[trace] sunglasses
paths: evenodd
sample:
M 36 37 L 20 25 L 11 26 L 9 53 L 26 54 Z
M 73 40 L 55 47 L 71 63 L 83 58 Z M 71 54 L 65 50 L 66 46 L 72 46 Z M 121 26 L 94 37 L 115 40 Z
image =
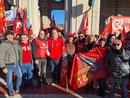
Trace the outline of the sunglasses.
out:
M 113 44 L 113 46 L 119 46 L 121 44 Z
M 84 36 L 78 36 L 79 38 Z

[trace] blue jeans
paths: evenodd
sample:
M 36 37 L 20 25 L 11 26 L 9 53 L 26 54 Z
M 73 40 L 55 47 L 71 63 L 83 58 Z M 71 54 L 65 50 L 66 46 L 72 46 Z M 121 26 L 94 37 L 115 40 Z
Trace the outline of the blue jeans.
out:
M 29 63 L 25 64 L 23 64 L 21 68 L 22 69 L 23 77 L 23 84 L 24 84 L 28 85 L 26 84 L 32 84 L 32 80 L 34 67 L 33 64 Z
M 128 80 L 129 82 L 128 78 L 122 78 L 121 80 L 121 84 L 119 84 L 121 88 L 121 98 L 127 98 L 127 88 L 128 90 L 127 84 L 128 86 Z M 114 95 L 117 83 L 115 82 L 111 82 L 110 80 L 110 97 L 113 97 Z
M 17 65 L 9 65 L 7 66 L 8 72 L 6 75 L 6 81 L 9 91 L 10 96 L 12 94 L 14 94 L 14 92 L 12 80 L 12 76 L 13 72 L 16 74 L 17 78 L 16 86 L 16 90 L 19 91 L 20 89 L 20 88 L 22 81 L 22 74 L 21 69 L 19 64 L 15 64 Z
M 54 60 L 50 59 L 50 63 L 52 71 L 52 76 L 53 82 L 60 82 L 60 75 L 61 65 L 61 61 L 59 60 Z

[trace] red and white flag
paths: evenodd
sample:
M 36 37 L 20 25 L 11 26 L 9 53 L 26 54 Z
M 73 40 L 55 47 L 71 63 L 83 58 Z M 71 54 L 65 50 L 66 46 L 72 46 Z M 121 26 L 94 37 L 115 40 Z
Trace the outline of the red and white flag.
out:
M 86 13 L 84 13 L 83 18 L 83 22 L 82 33 L 85 33 L 88 29 L 88 17 L 87 19 Z
M 21 33 L 22 29 L 22 20 L 20 18 L 20 14 L 19 16 L 20 13 L 18 8 L 17 11 L 16 16 L 17 14 L 15 21 L 14 20 L 13 30 L 15 35 L 16 33 L 16 35 Z

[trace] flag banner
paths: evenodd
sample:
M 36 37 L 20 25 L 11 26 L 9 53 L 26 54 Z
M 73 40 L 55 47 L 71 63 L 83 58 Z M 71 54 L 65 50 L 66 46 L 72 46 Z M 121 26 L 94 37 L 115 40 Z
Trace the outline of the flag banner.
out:
M 105 28 L 103 32 L 102 32 L 100 36 L 103 38 L 109 35 L 110 34 L 117 32 L 116 33 L 116 34 L 120 34 L 120 32 L 123 36 L 124 32 L 126 32 L 130 31 L 130 17 L 126 16 L 113 16 L 108 24 Z
M 0 0 L 0 33 L 4 34 L 5 33 L 7 29 L 6 24 L 6 19 L 4 7 L 4 0 Z
M 54 17 L 52 17 L 50 25 L 53 30 L 56 26 L 54 15 L 52 16 Z
M 24 8 L 23 13 L 23 32 L 27 34 L 28 34 L 28 30 L 29 30 L 27 22 L 28 21 L 27 16 L 27 10 L 28 9 Z
M 20 14 L 21 10 L 19 9 L 17 9 L 16 12 L 16 18 L 14 22 L 13 29 L 15 35 L 20 34 L 22 30 L 22 20 L 20 16 Z
M 68 63 L 67 56 L 65 56 L 63 57 L 62 58 L 61 71 L 60 78 L 60 82 L 62 86 L 65 86 L 67 82 L 68 72 Z
M 87 18 L 86 13 L 84 13 L 83 18 L 83 24 L 82 29 L 82 33 L 85 33 L 88 29 L 88 16 Z
M 7 26 L 11 26 L 15 24 L 14 23 L 16 16 L 16 9 L 12 10 L 10 10 L 5 12 L 6 16 L 6 22 Z
M 20 18 L 18 18 L 14 21 L 13 30 L 15 35 L 20 34 L 22 30 L 22 22 Z
M 75 54 L 72 67 L 70 78 L 70 81 L 69 82 L 71 86 L 73 89 L 77 89 L 82 87 L 88 83 L 94 80 L 96 80 L 100 78 L 107 78 L 108 74 L 107 76 L 107 71 L 104 65 L 104 57 L 106 54 L 106 49 L 103 49 L 105 50 L 95 47 L 97 48 L 95 48 L 90 51 L 86 53 L 81 53 Z
M 107 26 L 106 26 L 104 30 L 101 34 L 100 37 L 103 38 L 107 38 L 112 32 L 112 20 L 110 20 L 110 21 Z

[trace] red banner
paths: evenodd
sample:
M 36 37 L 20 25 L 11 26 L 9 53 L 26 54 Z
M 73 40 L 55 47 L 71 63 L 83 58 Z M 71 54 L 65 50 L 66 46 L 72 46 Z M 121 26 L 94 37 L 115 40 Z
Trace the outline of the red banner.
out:
M 100 78 L 106 78 L 107 76 L 107 71 L 104 65 L 104 57 L 106 53 L 106 49 L 99 48 L 95 48 L 90 51 L 86 53 L 81 53 L 75 54 L 72 68 L 71 72 L 70 81 L 69 80 L 71 87 L 72 85 L 73 89 L 77 89 L 82 87 L 91 81 L 96 80 Z
M 28 30 L 29 30 L 27 23 L 27 15 L 26 14 L 27 10 L 28 9 L 24 8 L 23 13 L 23 32 L 27 34 L 28 34 Z
M 62 86 L 65 86 L 67 82 L 68 72 L 68 63 L 67 56 L 63 57 L 62 58 L 61 71 L 60 78 L 60 82 Z
M 88 17 L 87 19 L 86 13 L 84 13 L 83 18 L 83 22 L 82 33 L 85 33 L 88 29 Z
M 4 7 L 4 0 L 0 0 L 0 32 L 4 34 L 5 33 L 7 29 L 6 24 L 6 19 Z
M 17 18 L 14 23 L 13 29 L 14 33 L 15 35 L 16 33 L 16 35 L 21 33 L 22 29 L 22 20 L 21 22 L 20 18 Z
M 100 36 L 103 37 L 107 36 L 112 33 L 116 32 L 117 34 L 121 34 L 120 33 L 124 36 L 125 36 L 124 33 L 125 32 L 126 32 L 130 31 L 130 17 L 126 16 L 113 16 L 111 19 L 111 20 L 105 28 L 103 32 L 102 32 Z

